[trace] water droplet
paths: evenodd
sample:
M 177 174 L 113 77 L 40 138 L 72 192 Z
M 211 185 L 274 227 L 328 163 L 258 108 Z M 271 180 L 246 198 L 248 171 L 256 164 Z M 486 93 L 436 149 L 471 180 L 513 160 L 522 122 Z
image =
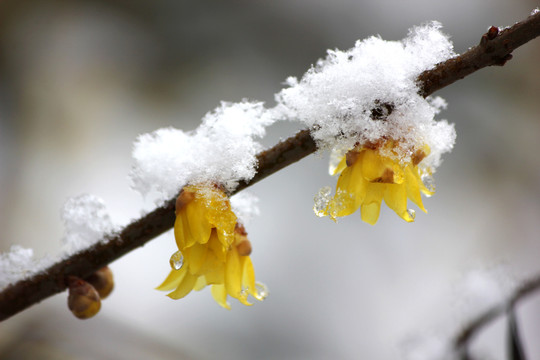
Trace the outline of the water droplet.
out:
M 433 193 L 434 191 L 435 193 L 435 185 L 434 178 L 430 175 L 425 175 L 427 176 L 422 176 L 422 181 L 424 185 L 428 190 L 429 191 Z M 429 196 L 431 195 L 426 195 Z
M 184 261 L 184 257 L 181 251 L 177 251 L 171 256 L 170 261 L 171 268 L 175 270 L 179 270 L 182 268 Z
M 268 288 L 264 283 L 260 282 L 256 282 L 255 286 L 256 288 L 256 298 L 261 301 L 265 299 L 266 299 L 269 294 L 269 292 Z
M 326 210 L 331 197 L 330 196 L 332 189 L 328 186 L 321 188 L 314 198 L 314 205 L 313 209 L 316 215 L 320 217 L 322 217 L 326 216 Z
M 414 222 L 416 215 L 416 211 L 412 209 L 407 209 L 407 212 L 410 217 Z

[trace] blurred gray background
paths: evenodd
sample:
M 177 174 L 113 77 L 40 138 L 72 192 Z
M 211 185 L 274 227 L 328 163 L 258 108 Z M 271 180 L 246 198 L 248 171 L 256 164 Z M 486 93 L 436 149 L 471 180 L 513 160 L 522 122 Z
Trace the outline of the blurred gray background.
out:
M 518 49 L 506 67 L 485 69 L 437 93 L 450 103 L 440 117 L 456 124 L 457 143 L 435 175 L 438 192 L 424 203 L 430 214 L 419 213 L 415 223 L 409 225 L 385 207 L 376 226 L 367 225 L 355 214 L 336 223 L 313 215 L 313 197 L 322 186 L 336 184 L 327 174 L 327 156 L 311 156 L 248 189 L 260 198 L 261 215 L 248 225 L 257 277 L 271 288 L 268 300 L 248 308 L 234 301 L 230 312 L 214 303 L 208 289 L 176 302 L 154 289 L 165 277 L 175 245 L 170 232 L 111 264 L 117 286 L 97 317 L 86 321 L 76 320 L 66 308 L 66 293 L 55 296 L 0 324 L 0 359 L 433 359 L 429 352 L 458 329 L 461 323 L 501 297 L 522 279 L 540 271 L 540 140 L 540 39 Z M 114 221 L 122 225 L 153 206 L 130 189 L 127 175 L 131 166 L 131 145 L 136 136 L 168 125 L 193 130 L 206 112 L 215 108 L 220 101 L 263 100 L 270 106 L 287 76 L 299 76 L 329 48 L 348 49 L 355 40 L 378 34 L 389 41 L 404 38 L 409 27 L 431 20 L 441 21 L 459 53 L 474 45 L 490 25 L 506 26 L 524 18 L 539 4 L 538 0 L 373 1 L 369 0 L 228 0 L 186 1 L 100 0 L 54 1 L 2 0 L 0 4 L 0 252 L 15 244 L 33 248 L 37 256 L 58 253 L 63 230 L 59 212 L 66 198 L 88 192 L 103 197 Z M 540 294 L 521 303 L 517 313 L 529 358 L 540 359 Z M 505 358 L 505 322 L 501 319 L 475 339 L 473 351 L 488 360 Z M 298 124 L 280 123 L 273 126 L 263 142 L 266 147 L 297 132 Z

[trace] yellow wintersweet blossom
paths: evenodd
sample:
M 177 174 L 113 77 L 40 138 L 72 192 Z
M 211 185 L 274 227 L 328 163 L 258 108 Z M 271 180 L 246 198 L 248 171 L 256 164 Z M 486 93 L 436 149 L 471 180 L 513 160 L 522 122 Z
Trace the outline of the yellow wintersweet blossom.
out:
M 426 188 L 422 181 L 418 165 L 429 153 L 429 147 L 425 146 L 421 149 L 413 152 L 409 162 L 404 163 L 399 161 L 395 150 L 396 142 L 388 140 L 356 146 L 346 154 L 334 170 L 334 174 L 340 174 L 336 188 L 336 194 L 328 203 L 325 209 L 319 212 L 320 216 L 330 216 L 334 221 L 338 217 L 350 215 L 360 208 L 362 220 L 372 225 L 376 223 L 378 219 L 382 200 L 403 219 L 408 222 L 414 221 L 414 211 L 407 208 L 407 198 L 413 201 L 422 211 L 427 212 L 422 203 L 421 194 L 432 195 L 433 191 Z
M 167 291 L 174 290 L 167 295 L 174 299 L 183 298 L 193 290 L 200 290 L 208 285 L 212 285 L 211 292 L 216 302 L 224 308 L 231 309 L 227 299 L 228 295 L 239 300 L 244 305 L 251 305 L 248 301 L 248 295 L 252 295 L 256 300 L 262 300 L 266 297 L 267 291 L 262 283 L 256 283 L 254 269 L 249 256 L 251 252 L 251 246 L 243 226 L 237 222 L 237 217 L 231 209 L 230 202 L 224 191 L 216 186 L 185 186 L 176 201 L 176 218 L 174 228 L 175 239 L 179 250 L 171 258 L 171 264 L 172 270 L 167 278 L 157 289 Z

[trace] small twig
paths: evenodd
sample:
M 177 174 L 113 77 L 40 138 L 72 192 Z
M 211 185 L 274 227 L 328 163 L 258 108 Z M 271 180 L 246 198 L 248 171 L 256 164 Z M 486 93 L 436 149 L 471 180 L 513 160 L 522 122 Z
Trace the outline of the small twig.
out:
M 67 277 L 71 275 L 84 278 L 127 253 L 172 228 L 174 221 L 174 207 L 175 199 L 171 199 L 162 206 L 128 225 L 118 234 L 107 237 L 107 241 L 98 243 L 91 247 L 57 263 L 44 271 L 29 278 L 10 285 L 0 293 L 0 321 L 6 319 L 15 314 L 48 297 L 65 290 Z M 491 30 L 483 36 L 480 45 L 474 47 L 463 54 L 439 64 L 432 69 L 424 72 L 418 77 L 421 95 L 425 97 L 481 68 L 493 65 L 502 65 L 511 57 L 510 53 L 516 48 L 540 35 L 540 14 L 536 14 L 499 33 Z M 247 182 L 241 182 L 234 193 L 239 191 L 316 151 L 316 145 L 308 130 L 302 130 L 294 136 L 259 154 L 257 173 L 254 178 Z
M 522 300 L 529 295 L 536 291 L 540 290 L 540 275 L 525 282 L 510 295 L 504 302 L 489 309 L 480 314 L 466 325 L 455 338 L 453 342 L 453 347 L 457 352 L 466 353 L 467 347 L 474 337 L 486 326 L 500 316 L 506 314 L 508 310 L 514 307 L 516 303 Z

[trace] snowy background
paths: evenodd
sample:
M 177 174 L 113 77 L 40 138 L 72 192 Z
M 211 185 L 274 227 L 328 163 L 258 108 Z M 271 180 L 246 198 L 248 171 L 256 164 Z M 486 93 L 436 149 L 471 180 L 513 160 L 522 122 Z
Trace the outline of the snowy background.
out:
M 437 93 L 448 101 L 450 107 L 439 116 L 456 124 L 457 143 L 435 175 L 437 194 L 424 202 L 429 214 L 418 213 L 416 222 L 409 225 L 385 207 L 376 226 L 367 225 L 354 215 L 335 223 L 312 214 L 313 197 L 322 186 L 336 184 L 327 174 L 327 157 L 311 156 L 248 189 L 260 198 L 261 215 L 248 225 L 257 277 L 271 288 L 268 299 L 249 308 L 235 302 L 229 312 L 214 303 L 208 289 L 176 302 L 154 289 L 169 271 L 168 257 L 176 250 L 171 232 L 111 264 L 117 286 L 97 317 L 83 322 L 74 318 L 66 308 L 66 294 L 57 295 L 0 324 L 0 357 L 8 359 L 38 358 L 42 359 L 147 358 L 172 359 L 434 359 L 440 340 L 451 337 L 462 322 L 496 301 L 525 277 L 540 272 L 538 235 L 540 228 L 540 141 L 538 97 L 540 90 L 540 43 L 538 39 L 517 50 L 507 66 L 483 70 Z M 131 190 L 127 176 L 132 167 L 131 146 L 137 135 L 170 125 L 187 130 L 196 128 L 204 114 L 218 106 L 220 101 L 261 100 L 270 104 L 288 76 L 300 76 L 330 48 L 349 49 L 355 41 L 377 33 L 387 40 L 402 40 L 410 27 L 432 19 L 441 21 L 459 53 L 476 44 L 489 25 L 506 26 L 526 17 L 539 1 L 490 0 L 442 2 L 424 1 L 285 0 L 264 1 L 2 1 L 0 5 L 0 251 L 7 251 L 13 243 L 33 248 L 37 256 L 58 253 L 64 231 L 59 212 L 67 198 L 89 192 L 103 198 L 114 223 L 124 224 L 153 205 Z M 532 296 L 519 305 L 518 317 L 529 358 L 540 358 L 540 296 Z M 505 323 L 500 319 L 474 342 L 474 351 L 487 359 L 505 358 Z M 268 147 L 296 132 L 301 125 L 280 122 L 270 128 L 263 144 Z

